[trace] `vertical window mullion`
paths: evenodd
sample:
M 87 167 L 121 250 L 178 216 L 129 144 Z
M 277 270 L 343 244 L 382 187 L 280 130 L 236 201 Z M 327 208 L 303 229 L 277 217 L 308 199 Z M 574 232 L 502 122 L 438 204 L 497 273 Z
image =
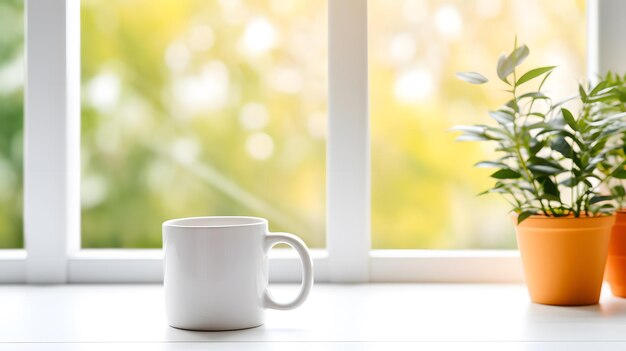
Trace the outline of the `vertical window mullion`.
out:
M 75 37 L 76 33 L 71 33 L 68 23 L 77 18 L 79 1 L 73 0 L 51 0 L 47 1 L 27 0 L 26 5 L 26 73 L 25 98 L 25 151 L 24 168 L 25 180 L 24 213 L 25 245 L 27 252 L 26 280 L 30 283 L 67 283 L 67 257 L 69 236 L 78 229 L 76 211 L 78 205 L 79 139 L 78 129 L 79 97 L 78 64 L 77 60 L 79 44 Z
M 367 0 L 328 0 L 329 40 L 329 117 L 328 124 L 327 157 L 328 168 L 327 173 L 327 238 L 329 257 L 330 282 L 364 282 L 369 280 L 370 218 L 370 159 L 368 97 L 367 35 Z
M 626 23 L 623 18 L 626 11 L 626 2 L 618 0 L 589 0 L 587 4 L 588 6 L 588 74 L 591 79 L 595 79 L 598 74 L 602 74 L 611 71 L 621 74 L 626 71 L 626 46 L 624 43 L 623 34 L 626 30 Z

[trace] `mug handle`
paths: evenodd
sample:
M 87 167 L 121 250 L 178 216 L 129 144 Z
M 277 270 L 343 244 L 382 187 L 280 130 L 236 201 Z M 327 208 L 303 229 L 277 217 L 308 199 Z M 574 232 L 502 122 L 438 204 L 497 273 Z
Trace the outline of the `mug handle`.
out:
M 274 245 L 281 243 L 287 244 L 297 251 L 300 257 L 302 265 L 302 282 L 300 291 L 296 298 L 290 302 L 286 303 L 280 303 L 274 300 L 266 287 L 264 295 L 264 307 L 279 310 L 288 310 L 293 309 L 299 306 L 305 301 L 309 294 L 313 284 L 313 266 L 311 258 L 305 243 L 295 235 L 287 233 L 268 233 L 265 238 L 265 253 L 267 254 Z

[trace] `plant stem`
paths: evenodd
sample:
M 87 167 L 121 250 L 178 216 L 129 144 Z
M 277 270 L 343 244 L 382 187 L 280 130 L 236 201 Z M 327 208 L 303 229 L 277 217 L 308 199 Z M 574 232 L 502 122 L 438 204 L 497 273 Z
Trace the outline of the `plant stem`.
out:
M 549 216 L 547 211 L 541 198 L 540 199 L 539 191 L 536 185 L 524 159 L 521 152 L 521 147 L 517 125 L 518 124 L 514 124 L 514 129 L 515 149 L 518 160 L 520 165 L 524 171 L 528 180 L 532 187 L 539 202 L 544 215 Z M 516 71 L 516 67 L 513 70 L 513 82 L 512 87 L 513 101 L 515 101 L 515 105 L 517 108 L 513 110 L 516 115 L 514 120 L 517 121 L 521 117 L 520 114 L 519 106 L 517 102 L 516 85 L 517 80 Z M 517 47 L 517 43 L 515 43 L 514 51 Z
M 523 158 L 520 150 L 520 146 L 518 141 L 516 138 L 516 145 L 515 149 L 520 165 L 526 174 L 528 180 L 531 185 L 540 204 L 544 215 L 549 216 L 549 215 L 545 207 L 543 202 L 540 198 L 539 191 L 528 168 L 526 163 Z

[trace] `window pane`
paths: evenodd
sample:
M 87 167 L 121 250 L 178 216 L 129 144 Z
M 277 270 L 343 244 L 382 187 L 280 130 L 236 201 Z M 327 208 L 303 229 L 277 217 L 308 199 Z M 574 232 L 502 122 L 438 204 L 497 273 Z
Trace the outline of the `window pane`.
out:
M 515 248 L 515 240 L 506 202 L 494 195 L 475 197 L 492 184 L 489 170 L 472 168 L 473 163 L 490 158 L 490 147 L 474 143 L 454 143 L 456 134 L 447 130 L 457 124 L 490 123 L 486 110 L 498 107 L 507 100 L 507 95 L 495 84 L 478 88 L 455 79 L 455 72 L 473 70 L 486 74 L 496 83 L 495 66 L 500 53 L 512 50 L 515 34 L 530 47 L 531 54 L 522 68 L 550 65 L 559 65 L 547 90 L 561 97 L 575 91 L 577 82 L 585 79 L 585 16 L 584 1 L 560 0 L 551 1 L 529 0 L 407 0 L 401 1 L 369 0 L 369 46 L 372 134 L 372 203 L 373 248 L 476 249 Z
M 265 1 L 147 0 L 82 0 L 82 247 L 152 248 L 161 246 L 161 223 L 169 218 L 212 215 L 254 215 L 268 218 L 272 231 L 289 231 L 302 237 L 312 247 L 325 247 L 325 204 L 326 68 L 326 7 L 325 2 L 269 0 Z
M 23 136 L 23 117 L 24 43 L 23 0 L 2 0 L 0 4 L 0 164 L 0 249 L 23 248 L 22 202 L 23 186 Z

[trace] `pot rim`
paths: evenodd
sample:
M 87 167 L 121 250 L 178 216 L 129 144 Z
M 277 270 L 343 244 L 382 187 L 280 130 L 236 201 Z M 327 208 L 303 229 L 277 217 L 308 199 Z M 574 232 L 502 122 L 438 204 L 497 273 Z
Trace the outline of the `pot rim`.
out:
M 590 220 L 606 218 L 615 217 L 618 212 L 626 214 L 626 208 L 617 211 L 609 215 L 605 214 L 598 215 L 594 216 L 588 216 L 586 215 L 578 217 L 575 217 L 572 215 L 556 217 L 557 216 L 548 216 L 541 214 L 528 216 L 527 219 L 531 219 L 554 220 Z M 515 212 L 511 212 L 510 214 L 512 218 L 517 218 L 519 214 Z
M 571 216 L 563 217 L 550 217 L 543 215 L 533 215 L 524 220 L 523 222 L 518 224 L 517 221 L 518 213 L 512 213 L 510 217 L 516 228 L 522 227 L 526 228 L 537 227 L 553 230 L 585 230 L 593 228 L 609 228 L 613 226 L 617 218 L 617 214 L 592 216 L 575 217 Z

